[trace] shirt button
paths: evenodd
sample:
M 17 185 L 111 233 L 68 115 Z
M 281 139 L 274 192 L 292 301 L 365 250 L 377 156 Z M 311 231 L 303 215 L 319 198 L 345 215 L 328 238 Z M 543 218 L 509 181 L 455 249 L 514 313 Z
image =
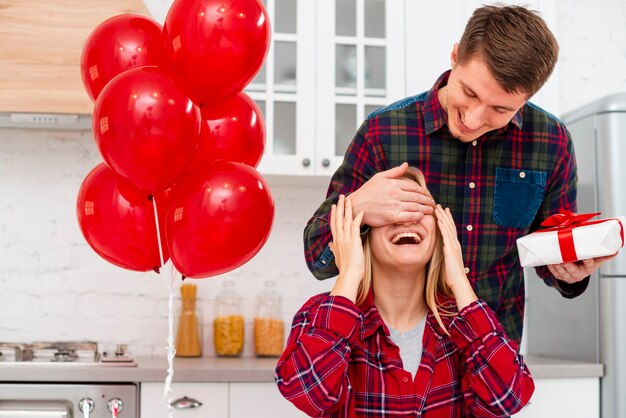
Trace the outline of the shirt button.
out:
M 320 261 L 323 263 L 321 264 L 326 264 L 328 263 L 324 260 Z
M 472 146 L 476 147 L 475 146 L 477 145 L 477 141 L 475 139 L 472 143 Z
M 407 383 L 409 379 L 406 377 L 405 377 L 402 379 L 404 383 Z
M 467 225 L 467 228 L 466 226 L 467 231 L 471 231 L 473 230 L 473 226 L 471 225 Z
M 469 185 L 470 188 L 473 189 L 476 187 L 476 186 L 474 182 L 470 182 Z
M 467 275 L 470 271 L 471 270 L 467 267 L 466 268 L 465 266 L 464 271 Z
M 526 173 L 524 172 L 520 172 L 519 175 L 519 177 L 523 179 L 524 178 L 526 177 Z

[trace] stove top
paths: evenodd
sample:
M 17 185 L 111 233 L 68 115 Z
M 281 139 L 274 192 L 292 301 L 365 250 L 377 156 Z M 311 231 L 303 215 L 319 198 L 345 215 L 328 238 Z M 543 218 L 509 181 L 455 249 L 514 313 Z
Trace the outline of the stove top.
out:
M 0 343 L 0 365 L 5 364 L 40 364 L 81 365 L 103 365 L 132 367 L 136 366 L 133 358 L 125 355 L 126 345 L 118 345 L 116 352 L 112 356 L 105 353 L 100 354 L 98 350 L 98 344 L 94 342 L 83 342 L 35 342 L 27 344 L 25 343 Z

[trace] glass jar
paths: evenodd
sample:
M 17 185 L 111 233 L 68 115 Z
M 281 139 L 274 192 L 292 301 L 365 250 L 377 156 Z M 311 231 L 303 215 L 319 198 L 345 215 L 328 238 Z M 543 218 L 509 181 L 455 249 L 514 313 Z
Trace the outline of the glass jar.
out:
M 183 284 L 180 289 L 182 302 L 181 307 L 181 312 L 179 316 L 176 343 L 176 357 L 202 357 L 202 324 L 201 320 L 202 316 L 196 306 L 196 285 L 192 284 Z
M 264 290 L 259 293 L 256 302 L 256 311 L 254 321 L 254 336 L 255 354 L 260 357 L 277 357 L 281 355 L 283 349 L 284 337 L 284 322 L 282 319 L 282 297 L 275 289 L 276 282 L 270 280 L 264 282 Z
M 219 356 L 239 356 L 243 353 L 244 335 L 244 319 L 241 310 L 241 296 L 234 290 L 235 282 L 227 280 L 223 284 L 223 289 L 216 297 L 216 313 L 214 321 L 214 341 L 215 353 Z

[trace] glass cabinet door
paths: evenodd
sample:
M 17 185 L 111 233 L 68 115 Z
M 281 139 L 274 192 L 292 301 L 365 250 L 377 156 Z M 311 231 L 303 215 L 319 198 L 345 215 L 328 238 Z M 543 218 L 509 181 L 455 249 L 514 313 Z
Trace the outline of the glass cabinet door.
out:
M 263 0 L 270 19 L 272 30 L 271 46 L 262 69 L 245 90 L 259 105 L 263 111 L 266 124 L 266 137 L 265 152 L 258 168 L 262 174 L 313 174 L 314 168 L 313 163 L 315 150 L 314 143 L 314 111 L 315 89 L 314 57 L 315 33 L 314 15 L 315 11 L 314 1 L 309 0 Z
M 404 0 L 317 0 L 318 10 L 317 54 L 318 58 L 317 134 L 317 173 L 331 175 L 339 165 L 356 131 L 365 118 L 373 111 L 403 97 L 404 93 Z

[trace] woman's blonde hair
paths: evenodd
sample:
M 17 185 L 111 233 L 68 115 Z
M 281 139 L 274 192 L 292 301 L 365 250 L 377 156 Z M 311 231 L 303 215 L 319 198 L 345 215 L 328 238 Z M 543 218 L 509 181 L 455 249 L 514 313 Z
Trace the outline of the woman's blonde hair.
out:
M 427 305 L 432 312 L 443 331 L 447 334 L 449 334 L 441 319 L 441 315 L 449 316 L 454 314 L 443 306 L 438 297 L 439 294 L 446 296 L 452 296 L 452 292 L 445 282 L 445 268 L 443 250 L 443 240 L 439 230 L 437 227 L 435 246 L 433 254 L 426 266 L 425 279 L 425 297 Z M 372 256 L 368 233 L 364 241 L 365 267 L 365 272 L 364 277 L 359 286 L 356 301 L 357 305 L 361 304 L 366 298 L 373 284 Z M 409 167 L 404 177 L 414 181 L 426 189 L 425 178 L 421 170 L 414 167 Z

